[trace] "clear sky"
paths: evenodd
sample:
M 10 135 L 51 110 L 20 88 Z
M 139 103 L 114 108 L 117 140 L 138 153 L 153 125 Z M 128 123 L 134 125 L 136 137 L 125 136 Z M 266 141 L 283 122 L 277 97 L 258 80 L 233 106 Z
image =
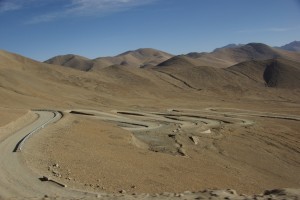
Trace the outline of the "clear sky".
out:
M 174 54 L 193 52 L 211 51 L 215 48 L 234 43 L 262 42 L 271 46 L 279 46 L 300 39 L 300 0 L 294 0 L 0 0 L 0 48 L 42 61 L 54 56 L 64 54 L 76 54 L 91 58 L 118 54 L 128 50 L 149 47 L 159 49 Z

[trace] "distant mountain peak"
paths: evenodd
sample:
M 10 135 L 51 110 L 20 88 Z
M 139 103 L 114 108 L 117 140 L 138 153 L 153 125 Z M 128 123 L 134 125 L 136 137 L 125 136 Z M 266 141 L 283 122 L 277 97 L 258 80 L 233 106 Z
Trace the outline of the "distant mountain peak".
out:
M 145 56 L 149 56 L 158 55 L 162 53 L 165 54 L 169 54 L 167 53 L 156 49 L 150 48 L 141 48 L 134 50 L 130 50 L 125 52 L 118 55 L 116 56 L 122 56 L 130 54 L 139 54 Z
M 236 48 L 244 46 L 244 44 L 238 44 L 232 43 L 227 45 L 226 45 L 222 47 L 214 49 L 213 52 L 221 49 L 229 49 Z
M 287 44 L 280 47 L 278 47 L 278 48 L 290 51 L 300 52 L 300 41 L 294 41 L 292 42 Z
M 273 53 L 274 51 L 271 47 L 265 44 L 261 43 L 248 43 L 248 44 L 241 47 L 243 49 L 245 49 L 249 47 L 253 48 L 256 51 L 263 54 L 270 53 L 270 52 Z

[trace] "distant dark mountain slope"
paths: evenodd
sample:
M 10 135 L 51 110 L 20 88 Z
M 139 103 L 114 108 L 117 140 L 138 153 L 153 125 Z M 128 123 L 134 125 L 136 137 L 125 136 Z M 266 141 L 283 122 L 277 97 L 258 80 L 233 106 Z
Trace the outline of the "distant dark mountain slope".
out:
M 216 51 L 222 49 L 232 48 L 236 48 L 244 46 L 244 44 L 228 44 L 228 45 L 218 48 L 217 48 L 213 51 Z
M 197 66 L 189 60 L 190 58 L 183 56 L 178 56 L 170 59 L 160 64 L 155 68 L 152 69 L 166 75 L 181 82 L 185 85 L 191 89 L 200 91 L 201 90 L 210 90 L 215 92 L 220 93 L 227 91 L 241 91 L 249 89 L 264 87 L 264 83 L 254 80 L 250 79 L 244 76 L 239 73 L 233 73 L 224 69 L 217 68 L 208 66 Z
M 199 58 L 200 59 L 204 59 L 205 57 L 209 57 L 220 60 L 221 61 L 230 63 L 231 65 L 250 60 L 262 60 L 274 58 L 278 57 L 280 54 L 274 49 L 264 44 L 256 43 L 252 43 L 236 48 L 225 48 L 217 50 L 209 54 Z
M 203 62 L 205 65 L 220 68 L 224 68 L 229 67 L 238 63 L 253 60 L 262 60 L 278 58 L 282 58 L 295 61 L 300 62 L 300 53 L 296 52 L 292 52 L 280 49 L 273 48 L 267 45 L 259 43 L 249 43 L 249 44 L 233 48 L 223 48 L 217 49 L 211 53 L 199 54 L 194 53 L 192 54 L 187 54 L 186 56 L 196 60 L 193 62 L 198 62 L 200 66 Z
M 291 89 L 300 87 L 300 63 L 293 63 L 289 61 L 279 60 L 274 60 L 276 61 L 272 61 L 267 65 L 263 75 L 264 79 L 266 83 L 269 87 L 275 87 L 286 88 Z
M 300 63 L 284 59 L 278 58 L 280 59 L 273 59 L 262 61 L 249 61 L 240 63 L 225 70 L 238 73 L 242 76 L 244 76 L 256 81 L 264 83 L 265 85 L 269 87 L 284 88 L 289 89 L 300 88 Z
M 280 47 L 278 47 L 278 48 L 290 51 L 300 52 L 300 41 L 294 41 L 290 43 L 282 46 Z
M 234 90 L 239 91 L 256 90 L 260 88 L 272 87 L 290 89 L 300 88 L 300 63 L 281 58 L 277 58 L 265 60 L 252 60 L 243 62 L 228 68 L 222 69 L 206 66 L 197 66 L 192 62 L 190 58 L 183 56 L 176 56 L 158 65 L 154 70 L 161 72 L 177 80 L 179 80 L 186 85 L 193 89 L 200 90 L 204 89 L 205 90 Z M 260 49 L 259 49 L 256 51 L 265 51 Z

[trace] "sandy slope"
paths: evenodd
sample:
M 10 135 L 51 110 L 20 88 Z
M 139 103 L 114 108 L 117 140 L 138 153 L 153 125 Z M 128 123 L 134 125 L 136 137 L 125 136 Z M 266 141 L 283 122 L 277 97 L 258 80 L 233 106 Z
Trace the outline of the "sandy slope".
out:
M 0 123 L 0 127 L 1 127 L 8 124 L 9 123 L 13 121 L 14 121 L 22 116 L 27 112 L 23 110 L 19 110 L 15 109 L 15 110 L 7 108 L 0 108 L 0 116 L 1 120 Z

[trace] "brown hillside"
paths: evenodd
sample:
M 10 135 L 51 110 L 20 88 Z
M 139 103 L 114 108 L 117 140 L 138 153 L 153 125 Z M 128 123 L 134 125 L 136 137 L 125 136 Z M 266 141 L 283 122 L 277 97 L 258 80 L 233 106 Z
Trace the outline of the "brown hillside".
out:
M 67 55 L 57 56 L 45 61 L 45 63 L 64 66 L 67 67 L 69 67 L 83 71 L 89 71 L 93 66 L 93 62 L 89 59 L 81 56 L 69 54 Z
M 291 89 L 298 88 L 298 75 L 299 63 L 280 59 L 273 70 L 272 65 L 267 68 L 271 62 L 267 61 L 255 61 L 245 62 L 227 69 L 219 69 L 207 66 L 196 66 L 197 63 L 193 63 L 194 60 L 185 56 L 178 56 L 160 64 L 159 66 L 151 68 L 143 68 L 125 67 L 121 65 L 114 65 L 86 73 L 68 68 L 63 68 L 59 66 L 42 63 L 14 54 L 6 52 L 1 52 L 0 63 L 1 76 L 0 83 L 2 94 L 7 97 L 1 100 L 7 103 L 11 103 L 17 100 L 20 104 L 28 104 L 34 107 L 39 104 L 33 102 L 43 102 L 43 105 L 50 105 L 57 104 L 72 105 L 76 102 L 85 102 L 88 104 L 94 104 L 98 102 L 105 103 L 132 101 L 141 101 L 141 98 L 146 100 L 161 98 L 178 98 L 183 99 L 195 94 L 200 95 L 224 95 L 229 96 L 237 94 L 246 98 L 258 93 L 262 94 L 261 98 L 263 97 L 267 98 L 272 96 L 273 91 L 268 89 L 265 84 L 279 88 Z M 265 79 L 262 78 L 266 68 L 267 70 L 265 75 Z M 180 92 L 180 96 L 176 95 Z
M 118 65 L 134 67 L 154 66 L 172 57 L 172 55 L 155 49 L 146 48 L 144 49 L 138 49 L 134 51 L 129 51 L 113 57 L 100 57 L 92 60 L 80 56 L 70 55 L 58 56 L 45 61 L 46 63 L 60 65 L 77 69 L 84 71 L 88 71 L 93 70 L 93 71 L 113 65 Z
M 253 91 L 263 86 L 263 85 L 247 77 L 238 75 L 234 73 L 231 73 L 225 70 L 207 66 L 197 66 L 190 64 L 191 63 L 186 64 L 186 58 L 181 58 L 180 60 L 170 65 L 159 66 L 154 69 L 175 79 L 179 80 L 191 89 L 199 91 L 213 91 L 219 94 L 230 92 L 245 92 L 251 88 Z
M 263 82 L 266 86 L 271 87 L 291 89 L 300 87 L 300 63 L 284 59 L 271 59 L 264 61 L 250 61 L 241 63 L 231 67 L 226 70 L 230 71 L 234 71 L 239 73 L 242 75 L 258 81 Z
M 200 63 L 205 61 L 206 65 L 220 68 L 225 68 L 237 64 L 241 62 L 253 60 L 264 60 L 276 58 L 282 58 L 295 61 L 300 62 L 300 54 L 296 52 L 292 52 L 274 48 L 270 47 L 267 45 L 259 43 L 249 43 L 249 44 L 234 48 L 224 48 L 218 49 L 211 53 L 204 54 L 200 54 L 195 57 L 195 54 L 190 55 L 188 54 L 187 56 L 196 58 L 195 59 Z
M 175 56 L 157 65 L 159 67 L 176 66 L 194 66 L 196 65 L 195 60 L 183 55 L 179 55 L 181 56 Z
M 249 61 L 238 64 L 227 69 L 227 71 L 236 72 L 240 73 L 240 75 L 248 77 L 251 79 L 264 83 L 266 86 L 271 87 L 291 89 L 298 88 L 300 87 L 300 63 L 284 59 L 272 59 L 264 61 Z
M 118 104 L 117 102 L 123 102 L 119 104 L 134 101 L 141 102 L 141 98 L 147 101 L 154 99 L 175 97 L 177 93 L 181 91 L 183 96 L 187 94 L 173 84 L 169 78 L 162 75 L 151 70 L 136 68 L 126 68 L 120 65 L 114 65 L 106 68 L 100 69 L 96 72 L 90 72 L 86 73 L 81 71 L 50 64 L 41 63 L 24 57 L 19 55 L 1 51 L 0 58 L 0 95 L 6 98 L 1 98 L 0 103 L 4 105 L 24 106 L 29 108 L 42 107 L 62 106 L 67 107 L 74 105 L 83 104 L 87 105 Z
M 265 86 L 290 89 L 300 88 L 299 75 L 299 65 L 300 63 L 283 59 L 275 59 L 256 61 L 255 60 L 243 62 L 229 68 L 221 69 L 205 66 L 195 66 L 195 65 L 190 58 L 183 56 L 176 56 L 158 65 L 155 69 L 172 77 L 181 81 L 186 85 L 196 90 L 206 90 L 223 92 L 234 91 L 243 93 L 247 91 L 266 90 Z

